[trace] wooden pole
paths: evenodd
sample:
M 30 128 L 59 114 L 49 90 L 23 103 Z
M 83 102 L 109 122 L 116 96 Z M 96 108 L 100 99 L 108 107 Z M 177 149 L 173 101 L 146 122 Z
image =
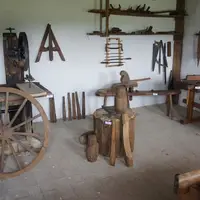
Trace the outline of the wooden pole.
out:
M 100 14 L 100 33 L 101 35 L 103 31 L 102 30 L 102 14 Z M 104 9 L 103 8 L 103 0 L 100 0 L 100 10 Z
M 173 64 L 172 70 L 173 78 L 175 83 L 174 84 L 174 88 L 176 88 L 176 81 L 179 81 L 180 79 L 181 68 L 182 54 L 183 41 L 184 29 L 184 17 L 179 17 L 175 18 L 175 32 L 178 33 L 179 33 L 179 35 L 175 35 L 174 38 L 174 47 Z M 177 0 L 176 6 L 176 10 L 184 11 L 185 9 L 185 0 Z M 173 102 L 174 102 L 177 104 L 178 104 L 179 96 L 180 95 L 177 95 Z
M 109 9 L 110 5 L 109 0 L 106 0 L 106 37 L 110 36 L 109 35 Z

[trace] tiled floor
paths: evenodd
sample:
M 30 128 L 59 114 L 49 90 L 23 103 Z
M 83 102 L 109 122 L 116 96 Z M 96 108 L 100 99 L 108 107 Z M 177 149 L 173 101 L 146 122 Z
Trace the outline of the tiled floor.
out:
M 13 200 L 17 199 L 24 200 L 88 200 L 96 199 L 107 200 L 130 200 L 166 200 L 175 199 L 176 197 L 173 193 L 173 181 L 175 173 L 181 173 L 200 168 L 200 150 L 199 146 L 200 140 L 200 128 L 196 125 L 190 125 L 184 126 L 175 121 L 168 119 L 159 108 L 154 106 L 137 109 L 136 132 L 135 151 L 134 155 L 135 159 L 135 166 L 132 168 L 128 168 L 123 164 L 123 160 L 118 160 L 115 167 L 109 166 L 105 158 L 100 157 L 96 163 L 88 163 L 86 160 L 83 146 L 79 144 L 78 139 L 79 135 L 84 132 L 91 129 L 92 123 L 91 119 L 63 123 L 61 120 L 56 124 L 51 124 L 50 144 L 44 159 L 32 170 L 16 178 L 0 182 L 0 200 Z

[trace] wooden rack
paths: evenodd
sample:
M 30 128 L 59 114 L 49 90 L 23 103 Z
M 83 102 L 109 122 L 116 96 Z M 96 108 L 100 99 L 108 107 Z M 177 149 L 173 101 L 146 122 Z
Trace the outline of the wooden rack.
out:
M 110 33 L 109 30 L 109 20 L 111 15 L 126 16 L 140 17 L 167 18 L 182 19 L 184 19 L 185 13 L 184 15 L 176 14 L 178 15 L 172 14 L 174 15 L 164 14 L 160 14 L 158 13 L 162 11 L 157 11 L 148 13 L 144 13 L 134 12 L 122 9 L 119 10 L 115 9 L 110 9 L 110 0 L 105 0 L 105 9 L 103 9 L 103 0 L 100 0 L 100 8 L 98 9 L 91 9 L 87 11 L 90 13 L 100 14 L 100 26 L 99 31 L 95 31 L 91 33 L 87 33 L 87 35 L 94 35 L 104 37 L 109 37 L 109 35 L 142 35 L 146 36 L 153 35 L 181 35 L 182 38 L 182 33 L 171 31 L 164 33 L 158 33 L 142 34 L 136 33 L 138 34 L 132 33 L 127 33 L 123 32 L 119 33 Z M 105 32 L 103 32 L 103 18 L 105 18 Z

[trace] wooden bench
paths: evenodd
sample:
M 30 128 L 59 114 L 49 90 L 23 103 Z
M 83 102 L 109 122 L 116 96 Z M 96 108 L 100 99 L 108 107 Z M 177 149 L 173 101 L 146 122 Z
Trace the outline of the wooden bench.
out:
M 172 120 L 174 111 L 173 105 L 172 98 L 173 95 L 177 95 L 180 94 L 180 90 L 158 90 L 140 91 L 136 90 L 132 92 L 128 92 L 128 96 L 130 97 L 137 96 L 164 96 L 168 97 L 166 99 L 167 111 L 166 115 L 170 117 Z M 96 91 L 95 95 L 100 97 L 104 97 L 104 104 L 102 105 L 106 106 L 107 102 L 107 98 L 113 96 L 115 96 L 115 93 L 113 89 L 111 88 L 107 88 L 103 89 L 100 89 Z

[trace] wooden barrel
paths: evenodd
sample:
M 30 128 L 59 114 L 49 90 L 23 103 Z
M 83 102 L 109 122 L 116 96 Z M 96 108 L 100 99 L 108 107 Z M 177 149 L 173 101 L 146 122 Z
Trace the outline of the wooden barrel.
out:
M 94 112 L 93 116 L 94 122 L 94 131 L 97 137 L 97 140 L 99 144 L 99 154 L 105 156 L 110 156 L 111 145 L 112 125 L 112 120 L 115 119 L 116 141 L 115 143 L 116 157 L 120 157 L 124 156 L 123 137 L 122 132 L 121 115 L 119 114 L 114 114 L 112 115 L 107 112 L 103 109 L 98 109 Z M 135 114 L 134 111 L 130 117 L 129 124 L 129 129 L 130 133 L 129 134 L 130 144 L 132 152 L 133 152 L 134 148 L 135 122 Z

